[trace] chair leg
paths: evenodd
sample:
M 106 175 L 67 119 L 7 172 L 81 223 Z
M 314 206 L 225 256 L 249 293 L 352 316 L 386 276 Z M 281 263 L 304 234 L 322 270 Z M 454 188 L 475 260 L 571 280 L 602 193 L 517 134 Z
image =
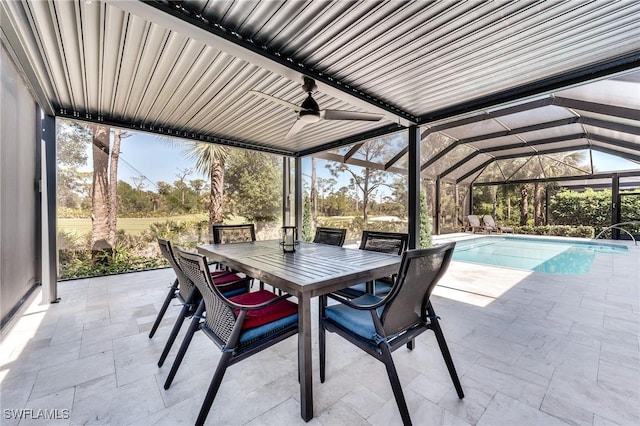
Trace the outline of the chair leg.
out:
M 413 339 L 409 341 L 408 341 L 406 345 L 407 349 L 412 350 L 415 348 L 415 340 Z
M 183 322 L 185 318 L 188 314 L 188 311 L 190 308 L 189 304 L 185 303 L 182 308 L 177 318 L 173 328 L 167 341 L 164 348 L 160 358 L 158 362 L 158 367 L 162 367 L 171 348 L 179 332 Z
M 205 308 L 204 301 L 201 302 L 197 310 L 192 319 L 188 329 L 174 361 L 169 374 L 165 382 L 164 387 L 165 390 L 169 388 L 175 376 L 187 350 L 194 334 L 198 329 L 200 322 L 200 318 Z
M 161 321 L 165 314 L 169 304 L 172 299 L 176 297 L 175 293 L 178 287 L 178 280 L 176 279 L 170 289 L 166 297 L 160 310 L 149 334 L 149 338 L 153 337 Z
M 385 342 L 381 342 L 380 346 L 382 353 L 382 361 L 384 362 L 393 392 L 404 425 L 409 426 L 412 424 L 409 413 L 397 372 L 388 346 L 386 346 Z
M 232 356 L 232 352 L 223 352 L 209 387 L 202 406 L 195 423 L 196 426 L 203 426 L 210 410 L 227 368 Z
M 447 345 L 441 328 L 437 319 L 432 319 L 432 328 L 436 336 L 437 341 L 446 365 L 457 392 L 458 398 L 463 399 L 464 397 L 464 393 L 460 382 L 451 356 Z
M 326 332 L 322 323 L 322 319 L 324 308 L 326 305 L 327 300 L 326 296 L 320 296 L 319 301 L 319 357 L 320 379 L 321 383 L 324 383 L 325 379 L 326 345 Z

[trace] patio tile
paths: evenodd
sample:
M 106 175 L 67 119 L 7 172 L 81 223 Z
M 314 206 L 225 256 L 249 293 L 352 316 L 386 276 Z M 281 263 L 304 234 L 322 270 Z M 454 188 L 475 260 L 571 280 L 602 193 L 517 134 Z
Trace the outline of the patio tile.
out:
M 82 424 L 105 424 L 116 425 L 139 422 L 143 422 L 148 415 L 165 408 L 155 378 L 151 376 L 107 392 L 98 393 L 90 397 L 79 400 L 74 405 L 71 421 L 71 425 Z
M 84 383 L 99 377 L 114 373 L 114 361 L 112 352 L 105 352 L 83 358 L 56 365 L 51 367 L 44 368 L 40 370 L 32 391 L 31 398 L 36 398 L 56 392 L 78 384 Z
M 417 337 L 415 350 L 398 349 L 393 355 L 414 424 L 454 425 L 561 424 L 606 426 L 640 424 L 640 316 L 638 310 L 640 262 L 633 263 L 631 268 L 613 268 L 612 262 L 601 262 L 591 275 L 571 277 L 516 272 L 502 275 L 500 269 L 465 265 L 453 261 L 451 287 L 435 289 L 433 300 L 466 396 L 460 401 L 457 396 L 432 332 Z M 170 390 L 162 388 L 187 326 L 186 322 L 162 369 L 155 364 L 181 307 L 171 304 L 153 340 L 147 336 L 165 295 L 167 283 L 174 278 L 171 269 L 60 283 L 61 303 L 47 306 L 34 301 L 0 341 L 0 394 L 3 409 L 72 404 L 71 423 L 150 425 L 193 424 L 221 352 L 202 334 L 197 332 Z M 321 385 L 318 374 L 317 305 L 313 303 L 312 344 L 315 418 L 308 425 L 367 424 L 399 424 L 400 418 L 384 365 L 334 334 L 327 333 L 327 381 Z M 297 371 L 297 338 L 290 338 L 228 369 L 207 424 L 301 425 Z M 479 290 L 496 282 L 498 286 L 486 291 L 496 297 L 468 293 L 467 285 Z M 3 419 L 3 424 L 16 425 L 18 421 Z
M 30 395 L 37 376 L 37 372 L 30 372 L 22 374 L 14 374 L 7 370 L 3 370 L 0 374 L 2 378 L 0 388 L 0 405 L 3 410 L 19 410 L 25 407 Z M 3 426 L 11 426 L 19 424 L 19 419 L 14 416 L 8 416 L 14 418 L 7 418 L 3 412 L 2 422 Z
M 567 424 L 559 419 L 550 415 L 544 413 L 530 406 L 508 396 L 498 392 L 493 399 L 479 420 L 476 426 L 498 426 L 502 425 L 507 426 L 515 425 L 524 426 L 536 426 L 540 425 L 551 426 L 566 426 Z
M 634 368 L 628 367 L 602 360 L 601 359 L 599 366 L 597 381 L 601 383 L 609 388 L 618 390 L 623 395 L 628 395 L 629 397 L 636 398 L 640 397 L 640 369 L 636 367 Z
M 36 399 L 31 400 L 26 404 L 25 409 L 32 410 L 29 417 L 22 419 L 19 424 L 22 426 L 41 425 L 45 423 L 52 426 L 58 426 L 69 425 L 72 410 L 75 388 L 70 388 Z
M 572 424 L 592 424 L 593 417 L 596 412 L 602 417 L 622 425 L 640 423 L 640 407 L 637 402 L 637 398 L 629 397 L 597 381 L 578 374 L 569 374 L 558 370 L 552 379 L 544 400 L 541 406 L 541 410 L 564 420 Z
M 462 419 L 466 422 L 475 425 L 482 415 L 493 398 L 495 392 L 486 388 L 483 383 L 475 381 L 472 377 L 463 377 L 461 380 L 465 396 L 461 401 L 458 397 L 456 391 L 452 388 L 445 394 L 438 404 L 442 408 L 450 412 L 457 417 Z
M 346 404 L 348 406 L 354 411 L 364 418 L 368 417 L 375 410 L 386 402 L 386 400 L 382 398 L 364 386 L 358 385 L 350 392 L 340 399 L 342 403 Z

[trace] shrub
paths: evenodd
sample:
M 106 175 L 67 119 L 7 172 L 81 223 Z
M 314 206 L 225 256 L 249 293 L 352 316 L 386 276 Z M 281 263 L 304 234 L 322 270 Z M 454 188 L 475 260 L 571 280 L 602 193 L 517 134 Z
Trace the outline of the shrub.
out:
M 558 225 L 545 225 L 543 226 L 518 226 L 514 227 L 514 232 L 520 234 L 536 235 L 555 236 L 575 237 L 586 238 L 593 238 L 595 235 L 594 227 L 579 225 L 581 226 Z

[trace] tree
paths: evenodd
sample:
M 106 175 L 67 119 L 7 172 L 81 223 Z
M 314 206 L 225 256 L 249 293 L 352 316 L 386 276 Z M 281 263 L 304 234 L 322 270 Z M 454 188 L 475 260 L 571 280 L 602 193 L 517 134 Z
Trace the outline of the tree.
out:
M 187 157 L 192 160 L 195 160 L 195 170 L 210 177 L 210 190 L 208 207 L 210 224 L 221 223 L 223 219 L 224 181 L 225 175 L 225 162 L 229 154 L 229 150 L 221 146 L 203 142 L 195 142 L 187 152 Z
M 544 186 L 539 182 L 535 182 L 534 185 L 534 225 L 539 226 L 543 224 L 542 207 L 542 193 Z
M 104 126 L 89 123 L 88 127 L 92 133 L 93 180 L 92 181 L 92 227 L 91 240 L 92 250 L 104 249 L 106 244 L 109 243 L 109 211 L 110 207 L 109 198 L 109 177 L 108 173 L 109 163 L 109 128 Z
M 142 212 L 149 212 L 154 211 L 154 206 L 153 204 L 155 193 L 132 187 L 130 184 L 124 181 L 119 181 L 117 186 L 118 200 L 118 216 L 127 216 L 138 215 Z
M 228 158 L 225 173 L 226 178 L 225 189 L 227 197 L 231 199 L 232 213 L 242 216 L 247 220 L 253 222 L 268 222 L 274 220 L 281 215 L 282 201 L 282 169 L 280 158 L 275 156 L 254 151 L 242 150 L 232 150 Z
M 320 202 L 320 206 L 319 210 L 326 216 L 324 200 L 325 202 L 326 193 L 332 189 L 337 183 L 337 180 L 333 178 L 326 178 L 318 177 L 317 181 L 320 193 L 320 197 L 319 198 Z
M 127 132 L 117 129 L 114 132 L 113 144 L 109 159 L 109 179 L 108 183 L 109 187 L 108 193 L 109 197 L 108 236 L 109 243 L 113 246 L 115 242 L 117 222 L 118 199 L 117 194 L 117 186 L 118 184 L 117 175 L 121 142 L 124 139 L 130 136 Z
M 420 193 L 420 227 L 419 244 L 420 248 L 428 248 L 432 247 L 431 227 L 431 223 L 428 212 L 425 193 L 422 190 Z
M 520 207 L 521 207 L 520 212 L 520 225 L 523 226 L 527 225 L 528 217 L 528 185 L 523 183 L 520 187 L 521 200 Z
M 313 223 L 317 225 L 317 219 L 318 197 L 317 185 L 316 166 L 316 158 L 312 156 L 311 161 L 311 187 L 310 191 L 311 205 L 311 215 Z
M 86 149 L 87 145 L 91 139 L 91 134 L 86 128 L 72 121 L 62 119 L 58 120 L 57 137 L 57 198 L 60 206 L 76 209 L 81 208 L 82 198 L 86 198 L 89 196 L 87 174 L 80 171 L 81 167 L 86 166 L 88 158 Z
M 358 193 L 362 193 L 362 212 L 365 225 L 368 219 L 368 210 L 370 197 L 381 185 L 386 185 L 385 181 L 386 173 L 382 170 L 358 167 L 342 163 L 329 163 L 327 166 L 333 176 L 337 178 L 342 173 L 347 173 L 351 175 L 350 180 L 350 185 L 356 192 L 356 201 Z M 387 154 L 388 141 L 386 137 L 378 139 L 371 140 L 363 144 L 358 151 L 361 156 L 363 161 L 369 162 L 382 161 Z
M 191 175 L 193 172 L 193 168 L 179 169 L 178 167 L 177 171 L 176 176 L 178 180 L 175 185 L 180 188 L 181 194 L 180 198 L 182 206 L 186 205 L 185 204 L 185 193 L 187 189 L 187 186 L 185 181 L 187 176 Z
M 312 240 L 313 234 L 312 236 L 311 215 L 312 217 L 311 210 L 311 203 L 309 197 L 305 195 L 303 203 L 303 218 L 302 231 L 301 236 L 303 241 L 307 241 L 308 242 Z

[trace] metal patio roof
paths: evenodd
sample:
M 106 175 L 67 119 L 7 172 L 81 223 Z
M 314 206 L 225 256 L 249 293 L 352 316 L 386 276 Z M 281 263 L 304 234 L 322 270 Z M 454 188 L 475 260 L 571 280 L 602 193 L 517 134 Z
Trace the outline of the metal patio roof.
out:
M 638 74 L 626 74 L 640 68 L 640 1 L 470 1 L 466 2 L 342 1 L 154 1 L 80 0 L 57 2 L 29 1 L 0 3 L 3 42 L 19 66 L 39 103 L 49 114 L 105 123 L 115 126 L 296 156 L 306 155 L 354 143 L 416 124 L 422 128 L 423 168 L 427 174 L 460 182 L 475 180 L 488 166 L 503 158 L 528 158 L 534 152 L 546 156 L 579 149 L 609 152 L 640 163 L 640 99 Z M 386 115 L 380 122 L 322 121 L 305 127 L 293 140 L 284 137 L 297 118 L 291 110 L 248 93 L 257 89 L 299 105 L 306 96 L 300 86 L 303 74 L 315 79 L 319 87 L 314 96 L 321 108 L 379 113 Z M 430 140 L 439 133 L 454 143 L 440 147 Z M 401 164 L 401 154 L 387 168 Z

